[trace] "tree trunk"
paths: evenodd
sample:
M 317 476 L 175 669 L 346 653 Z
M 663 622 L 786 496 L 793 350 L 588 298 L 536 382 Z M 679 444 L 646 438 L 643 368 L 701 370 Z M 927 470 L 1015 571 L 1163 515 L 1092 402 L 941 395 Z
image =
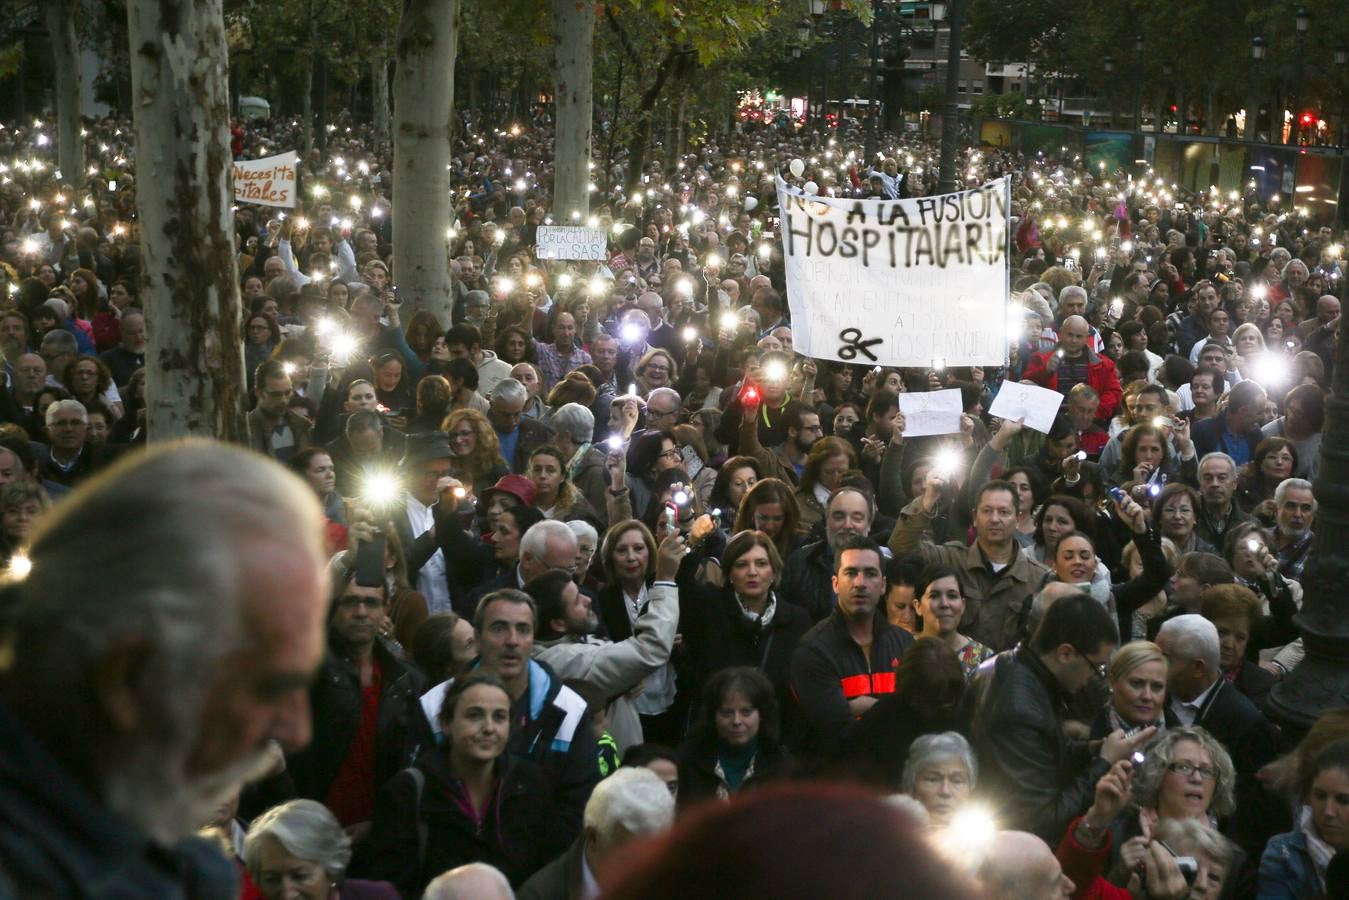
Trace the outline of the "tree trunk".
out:
M 315 63 L 312 55 L 307 55 L 305 59 L 302 90 L 302 154 L 301 163 L 307 160 L 310 152 L 313 148 L 313 79 Z
M 640 187 L 649 142 L 652 130 L 654 108 L 670 75 L 674 68 L 682 51 L 677 47 L 671 47 L 657 69 L 656 81 L 643 93 L 639 107 L 639 120 L 629 143 L 628 166 L 626 174 L 627 192 L 630 193 Z
M 555 170 L 552 208 L 558 221 L 569 222 L 577 212 L 583 221 L 588 215 L 593 104 L 594 33 L 596 20 L 594 4 L 572 0 L 552 0 L 554 42 L 553 65 L 555 77 Z
M 55 65 L 58 156 L 59 166 L 64 180 L 72 184 L 80 184 L 85 174 L 83 140 L 81 136 L 80 107 L 81 82 L 80 51 L 77 43 L 75 25 L 78 5 L 70 0 L 49 0 L 45 5 L 47 26 L 53 51 Z
M 135 0 L 127 5 L 137 154 L 137 197 L 144 271 L 143 299 L 148 320 L 147 423 L 151 440 L 201 436 L 241 442 L 246 439 L 244 419 L 244 364 L 238 282 L 231 210 L 231 159 L 228 129 L 227 53 L 221 0 Z
M 388 60 L 386 53 L 382 49 L 372 62 L 372 76 L 371 85 L 373 112 L 372 119 L 377 146 L 386 146 L 390 139 L 390 130 L 391 112 L 389 91 Z
M 454 66 L 457 49 L 459 0 L 405 0 L 395 48 L 394 105 L 394 192 L 397 197 L 419 199 L 412 203 L 393 204 L 393 272 L 404 297 L 413 299 L 413 311 L 426 310 L 434 314 L 443 328 L 450 326 L 451 294 L 447 231 L 452 222 L 449 171 L 454 92 Z

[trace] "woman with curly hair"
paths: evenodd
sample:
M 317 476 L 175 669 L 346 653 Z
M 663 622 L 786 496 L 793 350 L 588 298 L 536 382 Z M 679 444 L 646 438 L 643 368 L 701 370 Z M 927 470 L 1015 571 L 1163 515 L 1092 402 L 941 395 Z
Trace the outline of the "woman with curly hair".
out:
M 799 512 L 799 530 L 808 532 L 825 517 L 825 509 L 829 496 L 839 485 L 845 472 L 857 467 L 857 456 L 851 444 L 839 437 L 824 437 L 815 442 L 808 454 L 800 482 L 795 491 L 795 497 Z
M 568 460 L 557 447 L 545 444 L 535 449 L 530 455 L 526 476 L 534 483 L 536 490 L 534 505 L 542 511 L 546 517 L 564 522 L 576 519 L 598 524 L 601 520 L 599 515 L 582 493 L 578 491 L 568 476 Z
M 105 402 L 115 418 L 120 418 L 123 413 L 123 406 L 118 395 L 117 402 L 108 402 L 107 396 L 112 384 L 111 372 L 105 363 L 96 356 L 82 355 L 74 358 L 67 364 L 62 375 L 62 383 L 70 392 L 73 397 L 88 407 L 101 400 Z
M 498 328 L 495 348 L 498 359 L 513 366 L 521 362 L 536 363 L 537 361 L 533 337 L 526 328 L 517 324 Z
M 455 455 L 452 461 L 452 471 L 455 477 L 464 482 L 472 484 L 474 495 L 479 497 L 501 477 L 509 473 L 501 457 L 498 439 L 488 419 L 477 410 L 464 408 L 454 411 L 445 418 L 441 429 L 448 434 L 451 448 Z
M 408 345 L 423 364 L 430 364 L 432 350 L 436 342 L 437 337 L 443 337 L 443 332 L 434 316 L 430 312 L 421 311 L 414 314 L 409 321 L 405 332 Z
M 1145 761 L 1135 769 L 1131 787 L 1132 811 L 1117 819 L 1110 829 L 1112 858 L 1126 875 L 1141 864 L 1148 842 L 1143 836 L 1165 821 L 1193 819 L 1211 827 L 1236 810 L 1235 784 L 1236 773 L 1228 750 L 1203 727 L 1170 727 L 1147 747 Z M 1229 868 L 1229 876 L 1240 870 L 1245 861 L 1244 854 L 1237 853 Z

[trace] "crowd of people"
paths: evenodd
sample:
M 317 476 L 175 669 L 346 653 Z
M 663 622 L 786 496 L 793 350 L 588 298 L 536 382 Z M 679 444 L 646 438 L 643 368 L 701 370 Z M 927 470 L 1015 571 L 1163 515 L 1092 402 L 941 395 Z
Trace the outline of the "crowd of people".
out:
M 1339 233 L 1253 190 L 1187 192 L 1145 168 L 1111 172 L 1073 157 L 962 150 L 961 185 L 1012 176 L 1008 355 L 1005 366 L 896 368 L 810 359 L 795 352 L 773 177 L 828 195 L 898 199 L 936 192 L 936 146 L 892 139 L 875 161 L 860 158 L 858 133 L 744 127 L 639 173 L 599 167 L 589 213 L 550 208 L 551 136 L 545 126 L 468 129 L 455 146 L 449 321 L 390 269 L 392 182 L 389 153 L 343 119 L 303 165 L 301 202 L 292 210 L 236 208 L 249 451 L 205 445 L 127 453 L 145 440 L 145 334 L 130 128 L 112 119 L 86 125 L 90 172 L 54 174 L 41 123 L 0 131 L 3 275 L 11 301 L 0 316 L 0 541 L 11 579 L 0 606 L 0 879 L 22 896 L 217 896 L 326 898 L 688 896 L 698 890 L 767 896 L 1340 897 L 1349 875 L 1349 713 L 1332 709 L 1305 735 L 1281 728 L 1270 693 L 1304 657 L 1295 619 L 1314 560 L 1315 479 L 1344 291 Z M 1008 379 L 1058 391 L 1063 405 L 1046 433 L 987 412 Z M 958 432 L 907 438 L 901 395 L 955 387 L 963 400 Z M 589 224 L 611 236 L 603 261 L 539 260 L 534 249 L 540 224 Z M 290 148 L 293 122 L 239 127 L 234 152 L 251 158 Z

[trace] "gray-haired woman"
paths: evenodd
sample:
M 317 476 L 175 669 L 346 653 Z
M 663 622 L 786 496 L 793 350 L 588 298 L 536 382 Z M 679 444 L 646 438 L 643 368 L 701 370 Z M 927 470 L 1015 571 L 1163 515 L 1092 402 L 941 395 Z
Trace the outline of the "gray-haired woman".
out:
M 266 900 L 398 900 L 399 894 L 390 883 L 344 879 L 351 856 L 351 842 L 332 813 L 320 803 L 310 800 L 295 800 L 271 809 L 254 820 L 245 838 L 243 855 L 248 874 Z
M 943 828 L 970 798 L 977 782 L 977 762 L 968 741 L 956 731 L 921 735 L 912 742 L 901 778 L 901 787 L 904 793 L 917 799 L 928 812 L 930 823 L 935 828 Z

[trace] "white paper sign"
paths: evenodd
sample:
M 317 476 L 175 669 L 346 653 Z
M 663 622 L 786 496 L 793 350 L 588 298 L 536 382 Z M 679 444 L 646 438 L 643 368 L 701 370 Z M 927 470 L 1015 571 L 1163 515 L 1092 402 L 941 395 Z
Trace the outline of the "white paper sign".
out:
M 607 237 L 604 229 L 574 226 L 541 226 L 537 228 L 536 253 L 538 259 L 581 260 L 605 260 L 607 256 Z
M 905 418 L 904 437 L 912 437 L 960 433 L 960 418 L 963 412 L 962 395 L 960 389 L 944 389 L 925 393 L 902 393 L 897 395 L 899 407 Z
M 277 207 L 293 208 L 296 203 L 296 186 L 297 152 L 291 152 L 256 160 L 242 160 L 233 162 L 233 188 L 235 201 Z
M 1005 365 L 1007 352 L 1008 256 L 1010 179 L 1004 178 L 969 191 L 908 200 L 838 199 L 805 194 L 778 178 L 777 184 L 795 350 L 816 358 L 874 365 L 929 367 L 938 359 L 949 365 Z
M 988 411 L 991 416 L 1013 421 L 1024 418 L 1025 426 L 1045 434 L 1049 432 L 1064 398 L 1062 394 L 1036 385 L 1027 385 L 1008 380 L 1003 383 Z

